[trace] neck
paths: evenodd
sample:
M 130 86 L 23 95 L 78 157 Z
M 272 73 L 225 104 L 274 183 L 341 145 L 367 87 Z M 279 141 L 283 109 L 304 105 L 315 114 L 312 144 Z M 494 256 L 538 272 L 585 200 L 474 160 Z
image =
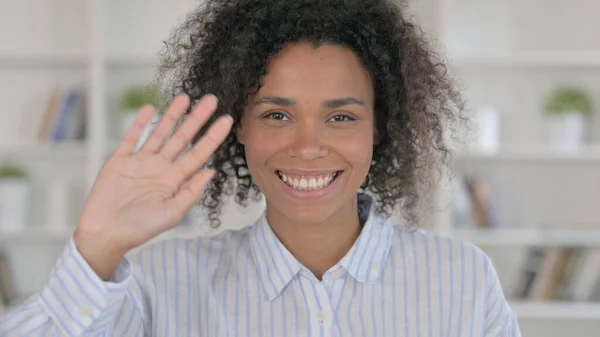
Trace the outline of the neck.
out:
M 357 202 L 355 197 L 330 217 L 319 223 L 304 223 L 296 222 L 275 209 L 267 207 L 267 219 L 275 234 L 283 244 L 298 261 L 307 268 L 320 280 L 324 273 L 340 261 L 349 251 L 360 234 L 361 226 L 358 215 Z

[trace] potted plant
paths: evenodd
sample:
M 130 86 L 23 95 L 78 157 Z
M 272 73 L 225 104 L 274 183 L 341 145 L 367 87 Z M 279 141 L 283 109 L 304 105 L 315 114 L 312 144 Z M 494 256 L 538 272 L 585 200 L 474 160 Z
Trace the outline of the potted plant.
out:
M 30 186 L 30 180 L 27 171 L 23 168 L 19 166 L 11 164 L 0 165 L 0 230 L 7 232 L 16 232 L 24 229 L 27 221 L 27 214 L 29 214 Z
M 140 108 L 146 104 L 150 104 L 157 108 L 161 106 L 163 102 L 162 96 L 158 88 L 154 86 L 138 85 L 132 85 L 125 90 L 122 95 L 121 100 L 122 117 L 121 122 L 121 134 L 124 134 L 133 122 Z
M 563 86 L 556 89 L 547 100 L 544 108 L 545 112 L 545 117 L 549 139 L 552 146 L 560 150 L 578 150 L 585 144 L 587 136 L 586 126 L 592 111 L 592 106 L 590 98 L 584 89 L 573 87 Z

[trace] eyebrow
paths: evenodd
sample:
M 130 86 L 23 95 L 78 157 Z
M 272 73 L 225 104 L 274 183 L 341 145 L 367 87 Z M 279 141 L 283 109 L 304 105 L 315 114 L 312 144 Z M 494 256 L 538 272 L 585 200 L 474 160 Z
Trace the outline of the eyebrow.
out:
M 325 101 L 321 105 L 326 108 L 333 109 L 348 105 L 359 105 L 363 106 L 366 104 L 361 100 L 350 97 L 346 97 L 342 98 L 338 98 Z M 265 104 L 270 104 L 282 106 L 292 106 L 296 104 L 294 100 L 289 98 L 272 96 L 265 96 L 257 101 L 254 105 Z

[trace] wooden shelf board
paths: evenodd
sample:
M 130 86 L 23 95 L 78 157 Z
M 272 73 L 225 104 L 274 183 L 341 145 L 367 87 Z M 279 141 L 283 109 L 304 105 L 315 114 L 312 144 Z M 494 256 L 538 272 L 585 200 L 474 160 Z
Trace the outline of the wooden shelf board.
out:
M 457 55 L 450 58 L 450 62 L 460 67 L 555 67 L 560 68 L 587 67 L 589 68 L 600 67 L 600 51 L 565 52 L 565 51 L 528 51 L 523 52 L 517 52 L 510 54 L 489 54 Z
M 0 66 L 24 66 L 28 67 L 33 66 L 43 66 L 52 67 L 60 65 L 73 66 L 85 66 L 87 63 L 87 52 L 51 52 L 33 53 L 29 52 L 21 53 L 12 52 L 2 53 L 0 51 Z
M 516 313 L 519 319 L 553 319 L 576 320 L 600 320 L 600 303 L 587 303 L 551 302 L 516 301 L 515 301 L 510 301 L 509 304 Z
M 40 158 L 47 157 L 52 159 L 63 158 L 69 158 L 85 160 L 87 155 L 87 149 L 85 141 L 67 141 L 60 143 L 26 144 L 24 145 L 0 145 L 0 157 L 13 156 L 19 156 L 19 158 Z
M 462 238 L 477 245 L 490 246 L 523 246 L 527 245 L 550 246 L 568 245 L 592 247 L 600 247 L 600 230 L 572 230 L 550 229 L 499 229 L 495 230 L 477 229 L 456 229 L 451 235 Z
M 554 149 L 548 146 L 540 145 L 524 145 L 522 146 L 509 146 L 502 148 L 498 151 L 494 152 L 480 152 L 474 151 L 466 153 L 461 153 L 457 154 L 456 158 L 458 162 L 492 162 L 496 163 L 503 162 L 511 162 L 546 163 L 550 162 L 567 163 L 596 162 L 600 163 L 600 146 L 596 145 L 591 145 L 576 151 L 563 151 Z

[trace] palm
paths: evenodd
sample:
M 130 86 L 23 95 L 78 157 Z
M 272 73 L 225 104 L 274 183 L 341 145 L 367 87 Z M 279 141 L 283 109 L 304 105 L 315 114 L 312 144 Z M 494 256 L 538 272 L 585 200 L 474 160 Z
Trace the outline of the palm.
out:
M 167 214 L 167 208 L 168 202 L 177 191 L 177 187 L 172 182 L 182 180 L 174 165 L 159 157 L 158 156 L 143 156 L 138 157 L 114 158 L 108 161 L 99 176 L 96 184 L 97 188 L 90 196 L 90 202 L 94 201 L 100 209 L 115 209 L 117 218 L 112 220 L 117 223 L 117 228 L 123 231 L 123 236 L 131 238 L 133 244 L 146 241 L 162 228 L 169 227 L 169 218 Z
M 150 120 L 154 110 L 149 107 L 142 109 L 135 123 L 115 153 L 106 163 L 100 172 L 88 198 L 77 229 L 90 233 L 110 233 L 110 240 L 115 240 L 125 247 L 136 247 L 177 224 L 189 209 L 201 198 L 204 187 L 212 175 L 212 170 L 200 169 L 219 144 L 225 139 L 231 127 L 231 118 L 222 118 L 215 122 L 206 135 L 185 154 L 181 156 L 191 139 L 212 113 L 216 105 L 216 99 L 204 98 L 172 137 L 166 138 L 178 119 L 188 106 L 187 97 L 178 97 L 167 109 L 163 118 L 137 154 L 132 152 L 144 126 Z

